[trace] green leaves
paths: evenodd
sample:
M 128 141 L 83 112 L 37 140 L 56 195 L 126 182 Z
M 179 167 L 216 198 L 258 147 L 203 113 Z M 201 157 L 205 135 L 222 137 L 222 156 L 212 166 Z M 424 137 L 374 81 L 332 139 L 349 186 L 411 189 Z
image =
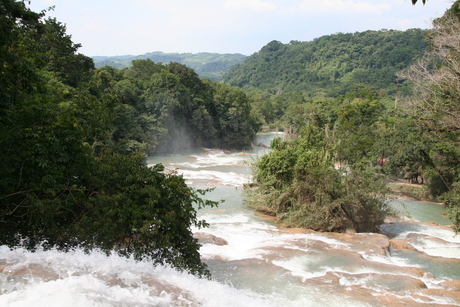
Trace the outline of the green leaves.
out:
M 361 232 L 373 232 L 378 230 L 386 215 L 390 212 L 385 202 L 385 195 L 386 191 L 383 180 L 373 170 L 349 167 L 340 169 L 335 168 L 333 162 L 334 153 L 329 146 L 325 137 L 324 132 L 314 127 L 308 127 L 301 137 L 292 141 L 282 141 L 278 139 L 272 142 L 273 151 L 261 158 L 254 166 L 254 180 L 259 184 L 257 188 L 248 191 L 247 203 L 252 207 L 277 216 L 284 225 L 295 227 L 302 227 L 322 231 L 336 231 L 343 232 L 349 230 Z
M 120 152 L 150 151 L 166 133 L 162 116 L 176 116 L 177 109 L 162 113 L 161 98 L 147 105 L 142 95 L 151 81 L 161 94 L 167 94 L 185 114 L 193 104 L 180 105 L 200 97 L 200 88 L 189 89 L 183 84 L 196 81 L 190 71 L 178 71 L 184 74 L 184 78 L 165 70 L 165 66 L 146 62 L 137 62 L 131 73 L 138 79 L 123 79 L 130 74 L 107 68 L 93 72 L 91 59 L 75 53 L 78 47 L 65 32 L 65 26 L 53 19 L 43 23 L 40 19 L 41 15 L 30 12 L 21 1 L 6 1 L 0 2 L 0 88 L 0 167 L 2 174 L 0 181 L 0 244 L 15 245 L 25 239 L 27 248 L 33 249 L 39 244 L 46 248 L 55 246 L 64 250 L 79 246 L 86 249 L 99 248 L 109 253 L 115 249 L 119 253 L 139 259 L 148 258 L 155 264 L 168 264 L 199 275 L 209 275 L 206 267 L 200 260 L 198 241 L 192 237 L 191 226 L 204 227 L 206 222 L 197 219 L 195 206 L 215 206 L 215 202 L 203 200 L 201 196 L 207 191 L 189 189 L 182 177 L 176 174 L 165 174 L 163 166 L 146 167 L 143 162 L 144 154 L 125 155 L 112 151 L 110 144 Z M 153 83 L 151 72 L 164 74 L 160 85 Z
M 198 252 L 199 245 L 192 237 L 191 226 L 206 226 L 205 222 L 197 220 L 196 212 L 193 206 L 196 202 L 201 206 L 215 206 L 215 202 L 202 200 L 198 195 L 205 192 L 195 191 L 187 186 L 183 178 L 175 174 L 168 175 L 163 173 L 163 166 L 157 165 L 151 168 L 142 165 L 143 156 L 139 155 L 135 157 L 116 154 L 107 154 L 100 157 L 98 161 L 98 171 L 92 176 L 94 185 L 91 189 L 95 195 L 87 200 L 94 205 L 87 208 L 83 219 L 71 227 L 76 231 L 70 234 L 85 238 L 85 242 L 109 251 L 116 245 L 120 244 L 119 251 L 125 254 L 131 254 L 140 259 L 146 257 L 151 258 L 154 263 L 166 263 L 199 274 L 207 274 L 205 267 L 201 262 Z
M 114 129 L 112 138 L 115 149 L 119 152 L 131 153 L 135 150 L 140 150 L 148 154 L 156 152 L 172 152 L 201 146 L 233 148 L 247 145 L 258 129 L 258 125 L 252 115 L 251 108 L 246 94 L 240 90 L 233 89 L 227 85 L 214 83 L 204 80 L 200 80 L 195 72 L 183 65 L 177 63 L 163 64 L 156 64 L 149 60 L 136 60 L 131 67 L 122 72 L 106 67 L 96 71 L 95 86 L 95 92 L 110 92 L 115 94 L 120 100 L 121 105 L 117 107 L 113 123 Z
M 408 159 L 413 164 L 418 165 L 422 174 L 428 185 L 429 191 L 432 197 L 444 199 L 449 208 L 448 212 L 457 232 L 460 224 L 458 212 L 458 183 L 460 179 L 460 149 L 458 141 L 460 136 L 459 80 L 460 46 L 459 34 L 460 30 L 460 21 L 458 17 L 458 1 L 455 1 L 451 8 L 441 17 L 433 21 L 433 28 L 428 35 L 431 45 L 431 52 L 426 54 L 418 63 L 397 74 L 415 84 L 412 95 L 406 100 L 404 105 L 406 113 L 414 118 L 419 138 L 419 145 L 415 152 L 424 154 L 416 163 Z M 404 157 L 411 157 L 407 153 Z

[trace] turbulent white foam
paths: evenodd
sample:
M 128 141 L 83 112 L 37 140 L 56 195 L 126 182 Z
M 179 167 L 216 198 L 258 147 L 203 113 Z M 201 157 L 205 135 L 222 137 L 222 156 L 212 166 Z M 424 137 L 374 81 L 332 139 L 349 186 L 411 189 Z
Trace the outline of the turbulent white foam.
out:
M 332 272 L 352 274 L 364 274 L 369 273 L 384 274 L 387 272 L 363 266 L 359 263 L 349 262 L 349 259 L 343 258 L 343 264 L 335 264 L 330 261 L 324 261 L 322 254 L 308 254 L 308 255 L 290 258 L 286 260 L 276 260 L 272 263 L 291 272 L 292 275 L 300 277 L 304 281 L 312 278 L 325 276 L 327 272 Z
M 188 164 L 194 168 L 214 166 L 224 166 L 244 165 L 245 161 L 251 160 L 252 154 L 242 152 L 240 153 L 227 153 L 221 150 L 215 149 L 204 149 L 207 151 L 201 155 L 191 155 L 196 159 L 196 163 L 192 164 Z
M 415 240 L 411 238 L 410 243 L 416 249 L 424 252 L 429 255 L 435 256 L 460 259 L 460 236 L 455 234 L 451 229 L 434 225 L 429 225 L 421 223 L 406 222 L 401 222 L 394 224 L 384 224 L 382 228 L 386 231 L 396 234 L 396 238 L 405 239 L 411 236 L 411 234 L 418 234 L 421 236 Z
M 283 268 L 291 272 L 291 275 L 301 277 L 304 282 L 307 279 L 324 276 L 327 272 L 332 269 L 323 267 L 321 269 L 314 271 L 310 271 L 306 270 L 306 265 L 308 261 L 308 257 L 295 257 L 287 260 L 277 260 L 273 261 L 273 264 Z
M 225 240 L 228 244 L 223 246 L 212 244 L 204 244 L 200 250 L 201 255 L 206 259 L 216 258 L 230 260 L 255 259 L 265 259 L 268 250 L 279 248 L 302 251 L 309 251 L 305 244 L 311 241 L 320 241 L 325 243 L 331 248 L 335 248 L 340 249 L 347 248 L 346 244 L 319 234 L 299 234 L 283 232 L 271 224 L 263 222 L 259 222 L 252 219 L 246 214 L 241 213 L 229 215 L 226 214 L 216 215 L 211 214 L 202 216 L 211 226 L 204 230 L 196 230 L 196 231 L 208 233 Z
M 205 180 L 215 184 L 216 183 L 223 185 L 238 186 L 243 186 L 244 184 L 249 182 L 250 178 L 248 175 L 231 172 L 225 172 L 202 170 L 197 171 L 183 170 L 179 170 L 179 173 L 181 173 L 185 179 L 193 181 L 200 180 Z
M 165 267 L 155 267 L 145 261 L 136 261 L 113 255 L 108 256 L 98 251 L 87 254 L 80 250 L 66 253 L 53 250 L 32 253 L 19 248 L 11 250 L 3 246 L 0 250 L 0 264 L 6 268 L 0 275 L 0 306 L 19 307 L 37 307 L 61 306 L 68 307 L 93 306 L 97 307 L 108 306 L 174 306 L 233 307 L 246 306 L 250 307 L 319 306 L 359 306 L 366 305 L 348 299 L 331 295 L 325 298 L 323 294 L 303 288 L 303 292 L 298 291 L 291 299 L 279 293 L 256 293 L 248 289 L 239 289 L 224 283 L 199 278 Z M 38 273 L 33 271 L 34 266 L 40 267 L 43 273 L 55 276 L 47 279 L 39 277 Z M 30 268 L 32 273 L 14 275 L 10 272 Z M 162 285 L 167 285 L 161 290 Z
M 287 281 L 323 276 L 329 271 L 353 274 L 373 272 L 370 268 L 360 267 L 363 263 L 337 253 L 335 258 L 327 256 L 328 249 L 346 250 L 351 251 L 352 245 L 315 233 L 292 233 L 281 230 L 271 224 L 257 219 L 239 203 L 240 194 L 226 193 L 250 181 L 250 177 L 238 173 L 245 171 L 240 167 L 253 156 L 208 149 L 201 155 L 168 158 L 165 166 L 176 169 L 190 182 L 196 180 L 211 186 L 224 185 L 213 192 L 224 194 L 233 200 L 217 209 L 208 209 L 199 217 L 210 223 L 210 227 L 196 231 L 208 233 L 227 240 L 228 245 L 204 244 L 200 251 L 214 273 L 221 273 L 223 282 L 201 279 L 167 267 L 153 267 L 150 263 L 97 252 L 86 254 L 80 250 L 68 253 L 62 253 L 54 250 L 31 253 L 20 248 L 12 250 L 0 246 L 0 306 L 179 306 L 256 306 L 370 306 L 366 303 L 349 300 L 345 296 L 330 294 L 328 289 L 309 287 L 303 283 L 295 286 Z M 448 257 L 459 252 L 455 244 L 460 242 L 460 237 L 454 237 L 452 231 L 428 225 L 396 223 L 392 226 L 386 225 L 397 238 L 405 238 L 411 233 L 419 233 L 443 239 L 446 245 L 439 242 L 422 239 L 411 242 L 418 248 L 428 253 L 436 251 Z M 363 253 L 365 260 L 399 266 L 412 266 L 408 259 Z M 38 274 L 20 273 L 22 268 L 40 268 L 48 277 Z M 276 287 L 267 288 L 267 278 L 277 276 L 280 280 Z M 435 288 L 441 280 L 431 278 L 425 282 L 429 288 Z M 250 277 L 246 266 L 238 267 L 239 261 L 254 266 Z M 211 263 L 223 263 L 223 271 L 211 267 Z M 265 275 L 265 268 L 273 268 L 272 275 Z M 444 301 L 434 297 L 433 302 L 439 303 Z M 348 279 L 340 281 L 346 288 Z
M 210 227 L 204 231 L 210 233 L 218 237 L 225 239 L 229 244 L 221 246 L 210 244 L 204 244 L 200 250 L 201 255 L 206 259 L 217 257 L 229 260 L 254 259 L 261 259 L 261 255 L 258 251 L 259 248 L 267 246 L 272 237 L 271 231 L 277 229 L 268 224 L 252 221 L 245 215 L 240 214 L 228 215 L 219 216 L 219 218 L 207 219 L 204 217 L 210 223 Z
M 445 244 L 439 243 L 428 240 L 423 240 L 423 242 L 417 243 L 410 243 L 414 248 L 420 251 L 422 251 L 431 256 L 439 257 L 452 258 L 460 259 L 460 245 L 456 244 L 457 245 Z
M 404 258 L 392 255 L 391 257 L 387 256 L 379 255 L 370 255 L 366 253 L 367 254 L 360 254 L 364 257 L 363 258 L 369 261 L 385 264 L 398 266 L 402 267 L 406 267 L 411 266 L 410 261 Z
M 257 306 L 283 306 L 290 301 L 280 297 L 278 302 L 264 296 L 245 290 L 239 290 L 227 285 L 213 281 L 202 279 L 165 267 L 153 267 L 150 263 L 143 261 L 139 262 L 114 255 L 107 256 L 100 252 L 94 252 L 87 254 L 80 250 L 64 253 L 54 250 L 33 253 L 20 249 L 10 250 L 3 246 L 0 251 L 0 261 L 7 263 L 5 270 L 0 276 L 1 287 L 0 294 L 0 306 L 24 306 L 28 307 L 33 306 L 145 306 Z M 40 266 L 42 270 L 56 276 L 51 281 L 29 274 L 22 277 L 10 273 L 21 268 L 31 268 L 36 265 Z M 148 280 L 171 285 L 183 293 L 175 293 L 164 290 L 158 290 Z M 9 274 L 15 277 L 4 277 Z

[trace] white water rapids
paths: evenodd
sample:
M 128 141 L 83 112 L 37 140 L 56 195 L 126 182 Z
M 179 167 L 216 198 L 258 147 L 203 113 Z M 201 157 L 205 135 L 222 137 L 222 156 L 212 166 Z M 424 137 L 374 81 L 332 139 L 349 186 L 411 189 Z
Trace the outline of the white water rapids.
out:
M 192 186 L 198 188 L 217 187 L 207 198 L 226 201 L 217 208 L 204 208 L 198 215 L 209 223 L 211 227 L 193 230 L 203 244 L 200 251 L 213 276 L 211 280 L 202 279 L 165 267 L 153 267 L 149 262 L 141 262 L 95 251 L 87 255 L 81 250 L 65 253 L 54 250 L 31 252 L 18 248 L 12 250 L 0 246 L 0 306 L 208 306 L 213 307 L 236 306 L 453 306 L 460 306 L 460 239 L 446 225 L 450 223 L 442 215 L 444 208 L 438 205 L 408 200 L 393 203 L 410 212 L 411 218 L 388 220 L 382 227 L 383 234 L 329 234 L 297 229 L 283 229 L 276 226 L 271 219 L 256 214 L 243 204 L 243 184 L 250 181 L 250 169 L 248 164 L 265 150 L 259 146 L 257 154 L 250 150 L 232 153 L 208 149 L 198 152 L 148 158 L 148 164 L 162 163 L 169 169 L 178 169 Z M 261 134 L 255 142 L 268 144 L 274 134 Z

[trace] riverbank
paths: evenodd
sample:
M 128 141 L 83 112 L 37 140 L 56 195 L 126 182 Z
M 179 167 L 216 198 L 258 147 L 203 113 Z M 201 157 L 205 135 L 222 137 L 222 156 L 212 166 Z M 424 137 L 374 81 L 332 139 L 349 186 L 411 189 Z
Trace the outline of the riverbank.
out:
M 445 205 L 429 197 L 429 193 L 425 184 L 419 184 L 409 183 L 402 179 L 387 179 L 387 185 L 392 192 L 414 199 L 418 201 L 426 201 L 439 204 L 440 205 Z

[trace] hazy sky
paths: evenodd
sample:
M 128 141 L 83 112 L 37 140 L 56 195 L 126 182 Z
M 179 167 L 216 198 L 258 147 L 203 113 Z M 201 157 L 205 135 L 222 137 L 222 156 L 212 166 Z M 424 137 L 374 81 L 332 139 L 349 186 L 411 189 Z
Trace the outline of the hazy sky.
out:
M 341 32 L 345 33 L 369 30 L 392 29 L 404 30 L 410 28 L 430 28 L 433 18 L 441 16 L 453 3 L 449 0 L 430 0 L 423 6 L 421 2 L 413 6 L 410 0 L 128 0 L 31 0 L 31 10 L 40 11 L 54 5 L 56 10 L 47 13 L 67 25 L 67 33 L 72 35 L 73 41 L 84 46 L 78 51 L 88 56 L 105 55 L 138 55 L 153 51 L 176 52 L 207 52 L 252 54 L 272 40 L 288 43 L 292 40 L 309 41 L 319 36 Z

